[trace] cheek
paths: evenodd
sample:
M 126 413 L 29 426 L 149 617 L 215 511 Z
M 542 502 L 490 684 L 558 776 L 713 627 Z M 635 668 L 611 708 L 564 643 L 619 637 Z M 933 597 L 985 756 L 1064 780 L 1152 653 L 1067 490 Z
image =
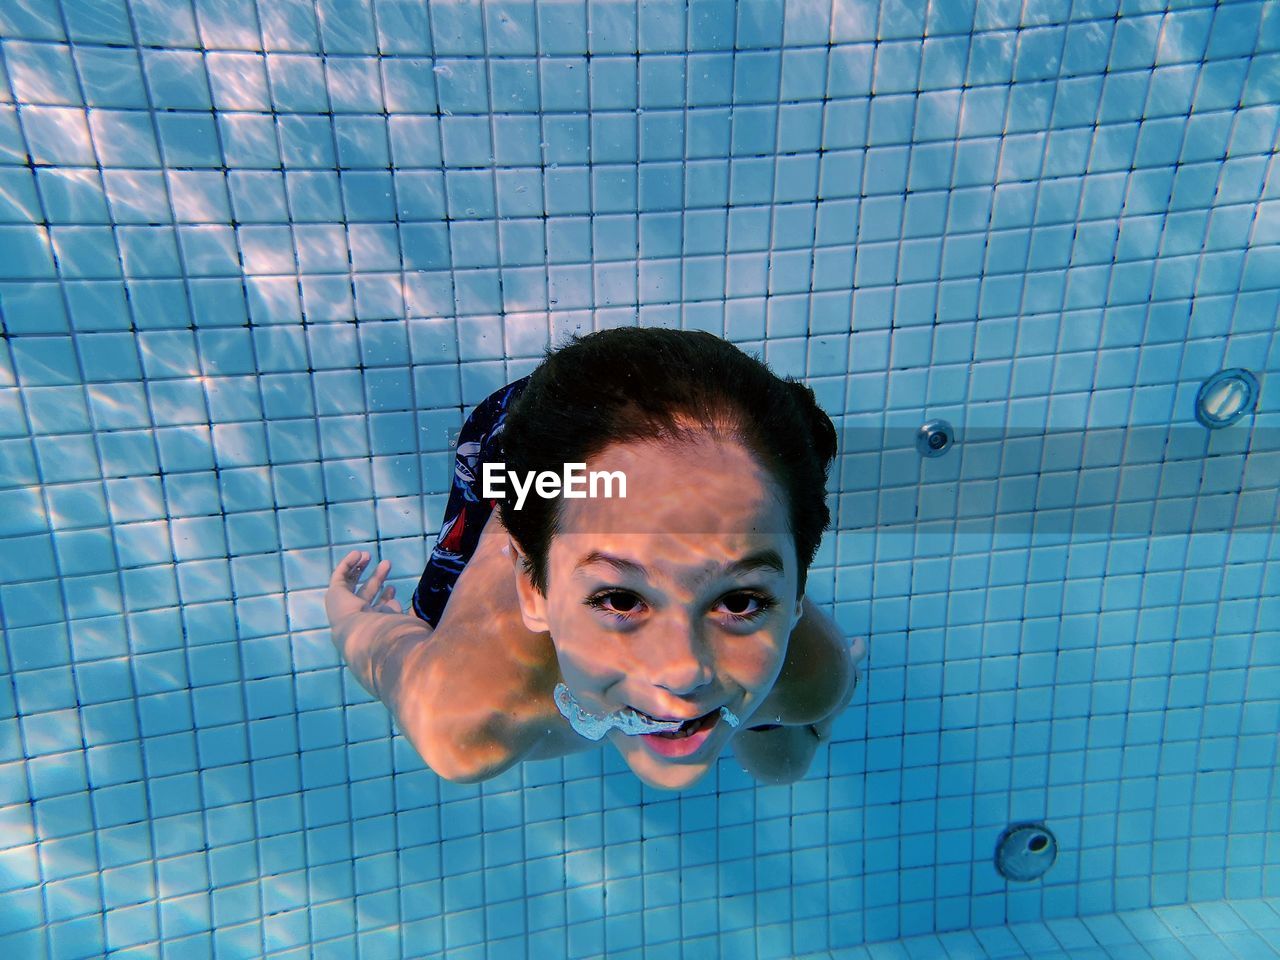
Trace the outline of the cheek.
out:
M 757 689 L 771 686 L 780 671 L 786 652 L 785 641 L 773 635 L 768 635 L 749 640 L 742 638 L 735 638 L 725 646 L 721 660 L 722 668 L 744 689 Z
M 548 614 L 553 644 L 563 677 L 578 696 L 602 696 L 609 687 L 629 670 L 629 659 L 614 637 L 600 629 L 588 609 L 573 609 L 579 605 L 553 606 Z

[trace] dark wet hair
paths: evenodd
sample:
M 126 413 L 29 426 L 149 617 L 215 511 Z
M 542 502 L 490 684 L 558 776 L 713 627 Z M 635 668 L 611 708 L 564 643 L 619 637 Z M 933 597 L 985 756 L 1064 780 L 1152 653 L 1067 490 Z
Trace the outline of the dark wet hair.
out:
M 622 327 L 571 337 L 558 348 L 549 349 L 508 413 L 501 439 L 506 469 L 521 476 L 546 471 L 561 475 L 564 463 L 585 463 L 611 444 L 650 440 L 686 440 L 705 429 L 738 441 L 757 459 L 786 495 L 790 531 L 795 539 L 800 595 L 830 515 L 826 500 L 826 479 L 837 449 L 836 429 L 808 386 L 790 378 L 780 378 L 761 361 L 711 333 L 657 328 Z M 498 503 L 502 522 L 526 555 L 525 567 L 538 591 L 546 595 L 550 542 L 558 527 L 562 498 L 540 498 L 532 489 L 521 510 L 514 510 L 515 495 L 508 484 L 506 499 Z M 681 415 L 699 425 L 691 431 L 676 420 Z

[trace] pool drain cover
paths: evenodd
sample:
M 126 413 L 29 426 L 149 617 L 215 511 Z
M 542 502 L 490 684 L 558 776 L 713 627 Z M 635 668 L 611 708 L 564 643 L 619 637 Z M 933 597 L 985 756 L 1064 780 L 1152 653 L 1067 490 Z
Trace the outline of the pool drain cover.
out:
M 1022 823 L 1012 825 L 1004 831 L 996 847 L 995 864 L 999 874 L 1010 880 L 1024 882 L 1037 879 L 1044 875 L 1056 860 L 1058 845 L 1054 834 L 1042 823 Z

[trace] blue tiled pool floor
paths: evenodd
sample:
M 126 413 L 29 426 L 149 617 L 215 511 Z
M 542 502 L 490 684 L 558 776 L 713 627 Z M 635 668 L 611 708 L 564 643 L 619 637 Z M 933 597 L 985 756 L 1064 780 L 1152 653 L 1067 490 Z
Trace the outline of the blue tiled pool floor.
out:
M 1269 960 L 1280 956 L 1280 897 L 1199 903 L 1077 918 L 1068 918 L 929 935 L 805 955 L 796 960 L 1010 960 L 1023 957 L 1032 960 Z

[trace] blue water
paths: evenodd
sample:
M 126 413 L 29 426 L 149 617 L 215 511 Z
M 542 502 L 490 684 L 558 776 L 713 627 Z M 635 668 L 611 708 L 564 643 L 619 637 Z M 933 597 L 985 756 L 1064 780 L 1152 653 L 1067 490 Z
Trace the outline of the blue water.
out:
M 820 957 L 1266 957 L 1280 947 L 1280 577 L 1277 311 L 1280 307 L 1280 4 L 1081 0 L 498 2 L 351 0 L 5 0 L 0 5 L 0 589 L 6 673 L 0 687 L 0 955 L 7 957 Z M 844 453 L 830 485 L 835 523 L 809 576 L 809 595 L 871 646 L 862 687 L 802 783 L 758 789 L 732 760 L 681 796 L 650 790 L 604 753 L 527 764 L 483 785 L 452 785 L 431 773 L 334 659 L 319 598 L 334 560 L 354 546 L 391 558 L 407 596 L 444 513 L 454 432 L 471 406 L 532 367 L 567 332 L 636 323 L 712 330 L 809 383 L 840 428 Z M 1000 832 L 1021 820 L 1043 821 L 1058 837 L 1059 859 L 1040 881 L 1006 882 L 991 860 Z M 1261 381 L 1257 411 L 1211 437 L 1194 419 L 1195 392 L 1217 370 L 1240 367 Z M 957 426 L 957 448 L 922 467 L 911 434 L 934 416 Z

